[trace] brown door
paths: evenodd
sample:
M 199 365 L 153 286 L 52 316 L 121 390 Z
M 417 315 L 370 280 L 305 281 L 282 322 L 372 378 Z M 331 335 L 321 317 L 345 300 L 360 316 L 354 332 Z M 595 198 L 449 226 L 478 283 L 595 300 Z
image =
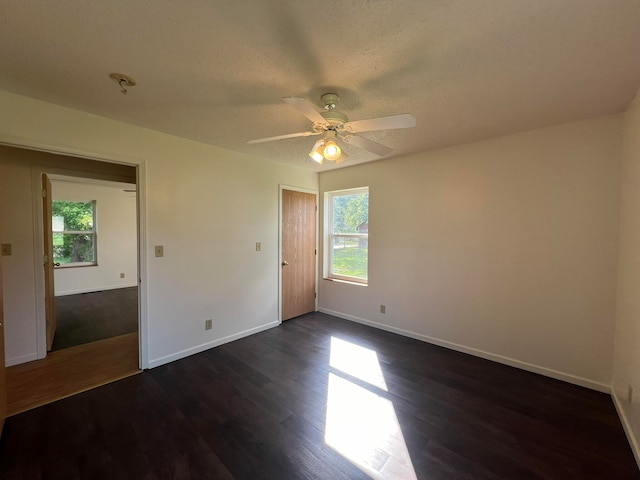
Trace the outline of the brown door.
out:
M 286 320 L 315 310 L 316 250 L 316 195 L 296 191 L 282 190 L 282 320 Z
M 3 307 L 3 294 L 2 279 L 1 256 L 0 258 L 0 436 L 2 433 L 3 425 L 6 417 L 7 395 L 6 385 L 5 364 L 4 339 L 4 330 Z
M 51 350 L 55 334 L 56 328 L 55 292 L 54 281 L 53 239 L 52 226 L 52 206 L 51 183 L 46 174 L 42 174 L 43 203 L 43 221 L 44 243 L 44 262 L 45 284 L 45 305 L 46 327 L 46 342 L 47 351 Z

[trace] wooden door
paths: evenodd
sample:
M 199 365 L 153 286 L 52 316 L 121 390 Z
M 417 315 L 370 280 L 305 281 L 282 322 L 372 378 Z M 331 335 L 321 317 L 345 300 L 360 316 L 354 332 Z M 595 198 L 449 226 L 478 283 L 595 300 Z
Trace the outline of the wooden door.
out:
M 4 332 L 3 303 L 2 271 L 2 267 L 1 256 L 0 258 L 0 434 L 1 436 L 6 414 L 7 400 L 6 377 L 5 365 Z
M 286 320 L 315 310 L 316 262 L 316 198 L 314 194 L 282 189 L 282 320 Z
M 45 306 L 46 328 L 46 345 L 47 351 L 51 351 L 56 329 L 55 293 L 54 274 L 53 244 L 52 221 L 52 193 L 51 183 L 46 174 L 42 174 L 42 180 L 43 202 L 43 221 L 44 243 L 44 261 L 45 287 Z

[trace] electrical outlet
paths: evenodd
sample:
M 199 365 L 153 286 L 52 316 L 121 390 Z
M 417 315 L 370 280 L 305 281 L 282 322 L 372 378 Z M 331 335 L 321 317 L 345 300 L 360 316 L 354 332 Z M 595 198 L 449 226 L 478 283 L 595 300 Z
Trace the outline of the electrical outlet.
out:
M 260 252 L 261 250 L 261 242 L 256 242 L 256 251 Z
M 209 319 L 205 320 L 205 330 L 211 330 L 212 328 L 212 319 Z
M 164 256 L 163 245 L 156 245 L 155 248 L 155 257 L 162 257 Z
M 630 404 L 633 403 L 633 389 L 632 385 L 629 384 L 628 387 L 628 401 Z
M 385 314 L 386 312 L 386 305 L 381 304 L 380 307 L 380 312 L 381 314 Z
M 122 278 L 120 279 L 125 278 L 125 273 L 120 273 L 120 278 Z

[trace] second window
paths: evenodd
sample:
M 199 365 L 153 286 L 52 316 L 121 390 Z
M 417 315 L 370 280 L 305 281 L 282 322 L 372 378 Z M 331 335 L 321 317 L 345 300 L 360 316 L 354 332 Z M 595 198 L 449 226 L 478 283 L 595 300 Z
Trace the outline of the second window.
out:
M 368 187 L 330 192 L 325 192 L 325 212 L 327 216 L 325 241 L 327 262 L 325 268 L 325 277 L 350 281 L 366 284 L 368 280 L 368 239 L 369 191 Z

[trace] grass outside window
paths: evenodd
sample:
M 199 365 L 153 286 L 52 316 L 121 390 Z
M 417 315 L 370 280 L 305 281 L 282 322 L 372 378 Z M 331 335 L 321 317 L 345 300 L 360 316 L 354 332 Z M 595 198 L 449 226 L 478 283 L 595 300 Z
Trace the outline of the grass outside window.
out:
M 324 278 L 351 281 L 366 285 L 368 281 L 368 214 L 369 192 L 368 187 L 330 192 L 325 193 L 325 242 L 326 248 Z

